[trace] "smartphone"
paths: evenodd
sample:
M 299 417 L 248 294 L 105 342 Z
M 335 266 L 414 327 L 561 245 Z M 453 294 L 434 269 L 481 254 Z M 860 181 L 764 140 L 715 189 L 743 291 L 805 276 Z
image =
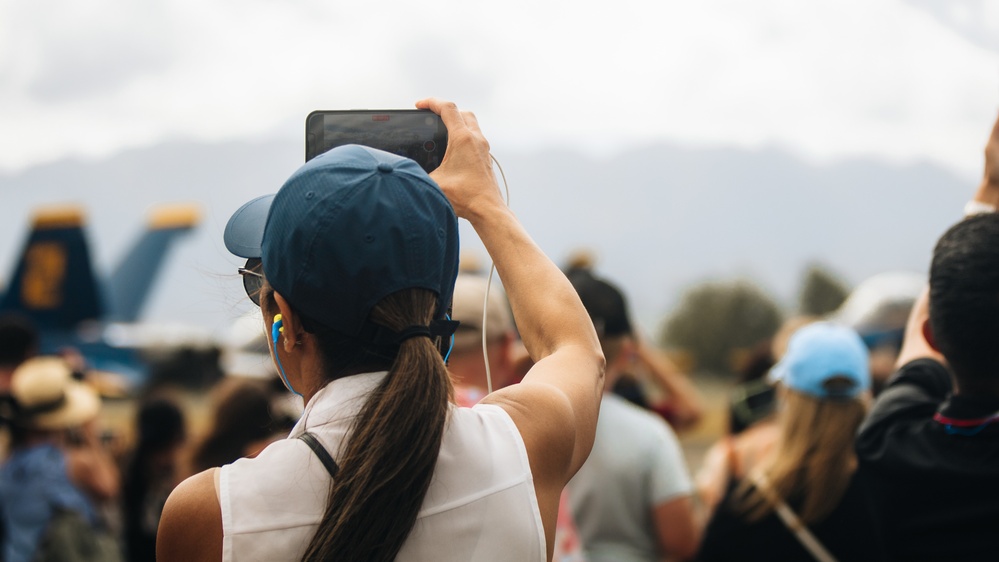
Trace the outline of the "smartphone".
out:
M 320 110 L 308 114 L 306 125 L 306 162 L 334 147 L 349 144 L 358 144 L 382 150 L 415 160 L 428 173 L 437 168 L 443 159 L 447 144 L 447 130 L 439 116 L 428 110 Z

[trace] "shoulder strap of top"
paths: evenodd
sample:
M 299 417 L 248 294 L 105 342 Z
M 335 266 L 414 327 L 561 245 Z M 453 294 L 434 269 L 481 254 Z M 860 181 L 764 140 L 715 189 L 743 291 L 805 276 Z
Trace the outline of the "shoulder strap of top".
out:
M 309 432 L 306 432 L 298 437 L 307 444 L 312 450 L 324 466 L 331 477 L 335 477 L 339 469 L 338 465 L 332 457 L 317 439 L 315 435 Z

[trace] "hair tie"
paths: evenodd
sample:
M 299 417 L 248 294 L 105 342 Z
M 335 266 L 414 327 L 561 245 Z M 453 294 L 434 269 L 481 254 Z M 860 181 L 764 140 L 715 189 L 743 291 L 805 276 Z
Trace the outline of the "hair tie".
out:
M 430 338 L 432 337 L 431 331 L 429 326 L 421 325 L 412 325 L 396 333 L 396 343 L 400 344 L 405 341 L 414 337 L 420 337 L 424 336 Z

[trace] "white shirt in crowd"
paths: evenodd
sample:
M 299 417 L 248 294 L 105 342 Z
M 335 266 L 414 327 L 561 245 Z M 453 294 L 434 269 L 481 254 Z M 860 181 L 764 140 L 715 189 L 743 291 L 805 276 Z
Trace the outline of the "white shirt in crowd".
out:
M 652 518 L 653 508 L 674 498 L 692 493 L 693 487 L 678 440 L 672 430 L 661 417 L 630 403 L 615 394 L 605 394 L 602 399 L 593 449 L 588 459 L 568 484 L 570 502 L 588 562 L 637 562 L 656 561 L 660 559 L 658 541 Z

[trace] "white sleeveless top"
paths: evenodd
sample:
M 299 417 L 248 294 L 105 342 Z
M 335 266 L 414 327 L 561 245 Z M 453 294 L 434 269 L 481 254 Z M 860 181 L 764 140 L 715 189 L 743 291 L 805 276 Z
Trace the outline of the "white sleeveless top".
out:
M 451 407 L 435 471 L 416 523 L 398 555 L 396 560 L 441 562 L 479 560 L 529 562 L 546 560 L 544 532 L 524 441 L 511 418 L 502 408 L 492 405 L 478 405 L 472 408 Z M 306 430 L 314 434 L 339 465 L 341 457 L 339 449 L 347 434 L 352 417 L 357 414 L 369 394 L 384 378 L 385 372 L 356 375 L 333 381 L 312 398 L 288 439 L 272 443 L 253 459 L 241 459 L 220 469 L 219 496 L 224 530 L 223 561 L 300 561 L 326 508 L 331 479 L 318 457 L 300 437 Z

